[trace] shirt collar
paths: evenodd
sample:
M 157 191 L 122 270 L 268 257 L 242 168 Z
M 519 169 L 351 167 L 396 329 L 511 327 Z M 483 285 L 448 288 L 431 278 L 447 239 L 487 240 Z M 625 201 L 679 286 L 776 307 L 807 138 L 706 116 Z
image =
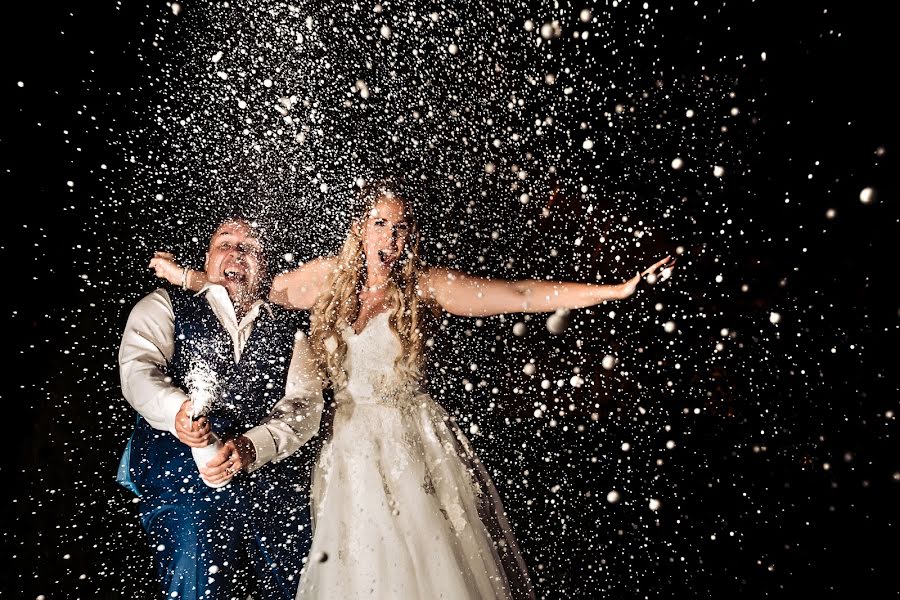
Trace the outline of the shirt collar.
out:
M 219 294 L 224 294 L 225 297 L 228 297 L 227 290 L 225 287 L 219 284 L 207 282 L 200 290 L 193 295 L 196 297 L 207 293 L 214 288 L 218 288 L 222 290 Z M 274 318 L 274 313 L 271 304 L 261 299 L 258 299 L 252 304 L 247 312 L 247 315 L 258 306 L 265 308 L 270 318 Z

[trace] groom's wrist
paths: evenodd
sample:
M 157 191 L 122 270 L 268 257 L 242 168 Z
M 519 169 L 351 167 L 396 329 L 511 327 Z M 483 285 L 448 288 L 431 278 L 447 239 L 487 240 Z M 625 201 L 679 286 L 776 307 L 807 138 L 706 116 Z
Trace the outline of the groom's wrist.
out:
M 263 426 L 257 426 L 245 432 L 240 438 L 247 440 L 252 447 L 254 459 L 252 463 L 245 463 L 244 468 L 249 472 L 254 471 L 275 458 L 277 450 L 271 433 Z
M 163 399 L 162 403 L 162 420 L 166 425 L 169 432 L 178 437 L 178 433 L 176 425 L 176 421 L 185 401 L 191 400 L 184 392 L 179 389 Z
M 245 435 L 243 435 L 234 439 L 235 448 L 236 448 L 241 458 L 241 462 L 245 470 L 248 470 L 256 462 L 257 456 L 256 450 L 252 440 Z

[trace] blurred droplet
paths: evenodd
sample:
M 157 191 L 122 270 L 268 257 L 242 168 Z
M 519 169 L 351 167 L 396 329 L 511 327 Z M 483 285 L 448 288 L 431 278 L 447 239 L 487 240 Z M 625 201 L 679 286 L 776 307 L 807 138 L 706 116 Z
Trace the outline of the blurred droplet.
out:
M 859 196 L 860 202 L 866 205 L 872 204 L 876 198 L 876 193 L 874 189 L 870 187 L 866 187 L 861 191 Z
M 551 316 L 547 318 L 546 325 L 548 331 L 554 335 L 558 335 L 564 332 L 568 326 L 569 322 L 569 311 L 565 309 L 557 309 Z

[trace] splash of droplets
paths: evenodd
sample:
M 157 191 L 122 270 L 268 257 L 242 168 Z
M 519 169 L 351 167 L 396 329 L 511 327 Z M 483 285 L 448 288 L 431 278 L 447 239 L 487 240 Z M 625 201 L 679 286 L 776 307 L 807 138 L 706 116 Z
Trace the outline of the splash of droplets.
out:
M 731 317 L 721 306 L 752 289 L 730 271 L 713 291 L 706 289 L 743 237 L 740 213 L 722 195 L 743 178 L 741 134 L 752 117 L 752 99 L 730 96 L 730 82 L 702 76 L 675 79 L 666 74 L 664 57 L 653 57 L 655 13 L 638 5 L 523 7 L 514 3 L 453 3 L 421 9 L 393 4 L 237 2 L 159 11 L 160 47 L 147 86 L 156 96 L 144 105 L 146 128 L 117 140 L 124 180 L 96 212 L 98 232 L 110 220 L 126 220 L 134 231 L 103 267 L 136 274 L 145 269 L 145 253 L 163 246 L 200 265 L 205 236 L 221 205 L 267 217 L 270 241 L 287 267 L 335 249 L 345 232 L 353 194 L 368 180 L 400 173 L 421 205 L 428 261 L 495 276 L 618 282 L 669 243 L 672 230 L 684 235 L 674 289 L 702 289 L 702 294 L 645 289 L 611 313 L 602 308 L 509 323 L 461 321 L 439 330 L 433 389 L 495 472 L 514 520 L 539 584 L 563 597 L 583 597 L 600 580 L 610 589 L 635 589 L 648 575 L 628 564 L 654 560 L 682 533 L 601 511 L 604 489 L 609 510 L 642 509 L 649 497 L 679 515 L 684 488 L 706 476 L 710 458 L 688 455 L 682 442 L 707 419 L 773 419 L 740 399 L 766 397 L 767 355 L 756 361 L 752 341 L 768 328 Z M 691 576 L 704 569 L 696 557 L 711 550 L 696 541 L 705 525 L 684 518 L 688 551 L 674 563 Z M 132 416 L 117 397 L 118 420 L 101 435 L 123 440 Z M 136 297 L 132 291 L 114 298 L 126 308 Z M 645 305 L 658 294 L 667 297 L 655 310 Z M 79 191 L 84 181 L 75 176 L 67 188 Z M 606 558 L 598 547 L 623 549 Z M 568 581 L 569 571 L 583 577 L 583 584 Z

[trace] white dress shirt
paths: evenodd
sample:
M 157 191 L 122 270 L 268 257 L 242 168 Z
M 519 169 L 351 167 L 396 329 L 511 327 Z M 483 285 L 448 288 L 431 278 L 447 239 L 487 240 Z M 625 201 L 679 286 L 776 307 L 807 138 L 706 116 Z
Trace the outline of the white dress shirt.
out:
M 175 419 L 184 401 L 190 399 L 187 393 L 175 385 L 162 369 L 174 355 L 175 316 L 167 290 L 158 289 L 139 301 L 129 315 L 119 351 L 120 376 L 123 396 L 153 428 L 176 434 Z M 289 456 L 318 433 L 323 407 L 322 385 L 305 335 L 298 330 L 289 367 L 284 398 L 278 401 L 262 423 L 243 434 L 253 442 L 256 453 L 256 462 L 245 467 L 250 472 L 271 461 L 277 461 Z M 235 363 L 239 360 L 261 309 L 271 310 L 263 300 L 257 300 L 239 322 L 226 289 L 222 285 L 208 284 L 197 295 L 204 294 L 218 320 L 232 339 Z

